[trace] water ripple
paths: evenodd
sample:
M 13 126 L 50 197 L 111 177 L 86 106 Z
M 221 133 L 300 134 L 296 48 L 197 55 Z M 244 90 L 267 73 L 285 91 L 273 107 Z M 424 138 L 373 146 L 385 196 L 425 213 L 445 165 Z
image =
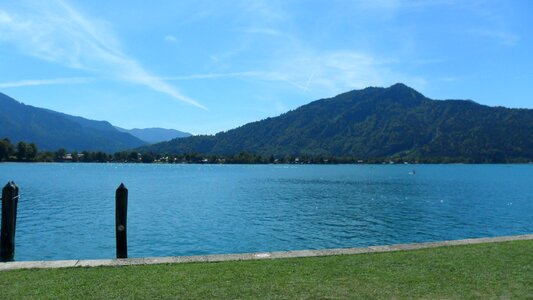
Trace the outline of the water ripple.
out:
M 110 258 L 115 256 L 114 223 L 114 190 L 123 181 L 129 189 L 128 220 L 128 244 L 131 257 L 272 251 L 350 247 L 529 233 L 533 227 L 533 187 L 530 183 L 533 165 L 514 165 L 510 168 L 503 165 L 410 165 L 376 166 L 354 165 L 324 166 L 297 165 L 293 166 L 209 165 L 71 164 L 28 164 L 2 163 L 0 167 L 0 183 L 15 180 L 21 189 L 16 240 L 16 260 Z M 408 175 L 416 167 L 416 176 Z

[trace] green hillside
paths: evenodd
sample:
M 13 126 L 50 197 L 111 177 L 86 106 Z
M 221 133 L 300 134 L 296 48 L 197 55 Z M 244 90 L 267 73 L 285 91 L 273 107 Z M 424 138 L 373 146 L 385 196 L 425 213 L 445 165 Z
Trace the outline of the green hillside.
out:
M 0 92 L 0 138 L 8 138 L 14 143 L 19 141 L 32 142 L 36 144 L 40 150 L 55 150 L 62 148 L 72 151 L 77 150 L 99 151 L 112 152 L 140 146 L 146 143 L 127 133 L 119 132 L 107 121 L 95 121 L 23 104 Z
M 533 110 L 484 106 L 468 100 L 433 100 L 402 84 L 396 84 L 387 88 L 370 87 L 345 93 L 332 98 L 318 100 L 276 117 L 255 122 L 212 136 L 197 136 L 174 140 L 140 148 L 140 150 L 163 154 L 197 153 L 231 155 L 246 152 L 266 156 L 304 155 L 313 156 L 321 155 L 341 157 L 357 157 L 363 159 L 396 157 L 460 161 L 465 160 L 498 162 L 498 161 L 533 160 Z

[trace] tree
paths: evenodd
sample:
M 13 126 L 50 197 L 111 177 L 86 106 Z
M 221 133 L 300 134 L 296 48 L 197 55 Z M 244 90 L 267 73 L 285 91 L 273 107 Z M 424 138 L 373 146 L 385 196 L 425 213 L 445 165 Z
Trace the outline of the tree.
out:
M 42 152 L 38 154 L 37 159 L 38 161 L 43 162 L 53 162 L 54 160 L 54 153 L 49 151 L 45 151 L 47 152 Z
M 90 162 L 89 152 L 87 151 L 82 151 L 80 155 L 79 156 L 79 160 L 83 162 Z
M 78 152 L 77 151 L 73 151 L 71 154 L 72 158 L 72 162 L 78 162 L 79 160 Z
M 21 141 L 17 143 L 17 151 L 16 155 L 18 160 L 22 161 L 23 160 L 27 157 L 27 146 L 25 142 Z
M 132 152 L 130 152 L 127 159 L 129 163 L 130 162 L 138 162 L 139 160 L 139 153 L 134 151 Z
M 34 161 L 37 156 L 38 152 L 38 149 L 36 145 L 37 144 L 31 143 L 30 144 L 26 146 L 26 159 L 30 161 Z
M 147 153 L 143 153 L 142 156 L 142 162 L 145 163 L 152 163 L 154 160 L 155 159 L 153 154 L 148 152 Z
M 116 162 L 126 162 L 128 159 L 128 152 L 126 151 L 120 151 L 122 152 L 117 152 L 113 154 L 113 160 Z
M 58 149 L 55 153 L 55 160 L 58 161 L 63 161 L 67 153 L 67 151 L 63 148 Z
M 108 155 L 106 153 L 99 151 L 95 153 L 94 154 L 94 161 L 102 163 L 105 162 L 107 162 L 109 159 Z
M 13 153 L 13 146 L 10 141 L 9 139 L 2 139 L 4 140 L 0 140 L 0 161 L 5 160 L 7 161 Z

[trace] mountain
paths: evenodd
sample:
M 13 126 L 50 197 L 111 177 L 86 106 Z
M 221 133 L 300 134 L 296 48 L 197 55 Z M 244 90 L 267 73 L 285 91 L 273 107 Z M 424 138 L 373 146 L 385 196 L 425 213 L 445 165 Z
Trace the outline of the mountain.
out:
M 70 151 L 96 151 L 113 152 L 138 147 L 147 143 L 129 134 L 118 131 L 108 121 L 96 121 L 23 104 L 4 94 L 0 93 L 0 138 L 8 138 L 14 143 L 19 141 L 32 142 L 36 144 L 40 150 L 49 150 L 54 151 L 60 148 L 64 148 Z
M 191 137 L 190 133 L 180 131 L 172 129 L 156 128 L 149 128 L 141 129 L 135 128 L 129 130 L 114 126 L 117 130 L 128 133 L 136 137 L 145 142 L 152 144 L 167 141 L 177 138 Z
M 247 124 L 241 127 L 211 136 L 194 136 L 139 148 L 144 151 L 166 154 L 191 153 L 234 155 L 243 152 L 265 155 L 283 156 L 288 155 L 324 155 L 342 157 L 355 157 L 363 159 L 394 157 L 443 161 L 505 161 L 533 159 L 533 110 L 483 106 L 469 100 L 432 100 L 404 84 L 396 84 L 387 88 L 370 87 L 341 94 L 332 98 L 318 100 L 276 117 Z

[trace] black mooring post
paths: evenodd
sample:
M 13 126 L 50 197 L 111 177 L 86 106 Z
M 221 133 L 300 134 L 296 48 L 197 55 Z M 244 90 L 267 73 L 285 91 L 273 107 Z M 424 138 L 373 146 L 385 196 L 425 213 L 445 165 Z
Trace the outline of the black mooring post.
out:
M 2 214 L 1 227 L 0 250 L 0 260 L 4 262 L 9 261 L 13 261 L 15 249 L 15 237 L 16 219 L 18 199 L 18 188 L 14 182 L 8 182 L 2 190 Z
M 14 205 L 14 232 L 16 232 L 17 214 L 18 205 L 19 195 L 19 188 L 15 183 L 14 181 L 11 181 L 12 184 L 15 188 Z
M 124 184 L 122 182 L 116 191 L 116 242 L 117 258 L 127 258 L 127 213 L 128 191 Z

